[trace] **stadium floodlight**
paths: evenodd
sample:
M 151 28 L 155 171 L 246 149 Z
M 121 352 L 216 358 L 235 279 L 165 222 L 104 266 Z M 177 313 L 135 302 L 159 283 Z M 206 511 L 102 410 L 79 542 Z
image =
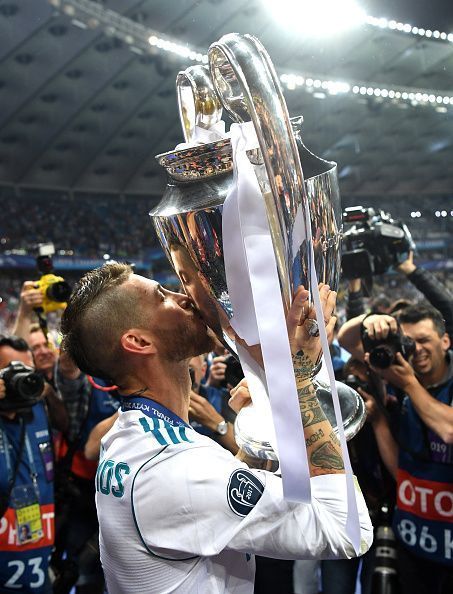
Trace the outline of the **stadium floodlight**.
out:
M 170 38 L 105 7 L 100 3 L 89 0 L 47 0 L 50 4 L 67 16 L 75 26 L 92 29 L 98 29 L 125 42 L 129 50 L 139 55 L 158 52 L 167 53 L 170 59 L 188 62 L 208 63 L 208 57 L 202 48 L 191 46 L 180 40 Z M 371 26 L 408 33 L 409 25 L 395 21 L 363 15 L 355 0 L 278 0 L 263 0 L 278 22 L 285 17 L 291 21 L 285 25 L 288 29 L 295 23 L 309 27 L 312 33 L 329 33 L 329 27 L 333 27 L 330 33 L 341 30 L 345 23 L 349 26 L 362 22 Z M 447 113 L 447 106 L 453 106 L 453 96 L 445 95 L 433 89 L 392 89 L 368 86 L 364 81 L 339 81 L 325 80 L 319 75 L 296 72 L 282 74 L 280 78 L 288 90 L 295 91 L 301 87 L 314 95 L 317 90 L 324 89 L 330 95 L 344 94 L 368 96 L 367 100 L 381 101 L 385 100 L 400 104 L 400 107 L 431 105 L 439 113 Z M 422 29 L 417 29 L 417 35 L 428 33 L 441 40 L 453 41 L 453 34 Z
M 355 0 L 318 0 L 314 2 L 310 0 L 263 0 L 264 5 L 271 15 L 275 22 L 287 29 L 303 33 L 312 37 L 326 36 L 336 34 L 363 24 L 365 20 L 365 13 Z

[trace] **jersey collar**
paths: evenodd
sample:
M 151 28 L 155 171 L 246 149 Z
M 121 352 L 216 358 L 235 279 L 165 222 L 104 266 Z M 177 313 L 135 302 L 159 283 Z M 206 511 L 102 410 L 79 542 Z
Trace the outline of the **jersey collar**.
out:
M 161 404 L 147 397 L 135 396 L 128 397 L 126 396 L 122 396 L 121 405 L 121 410 L 124 412 L 132 410 L 135 410 L 140 412 L 151 418 L 157 418 L 173 426 L 180 426 L 191 427 L 173 412 Z

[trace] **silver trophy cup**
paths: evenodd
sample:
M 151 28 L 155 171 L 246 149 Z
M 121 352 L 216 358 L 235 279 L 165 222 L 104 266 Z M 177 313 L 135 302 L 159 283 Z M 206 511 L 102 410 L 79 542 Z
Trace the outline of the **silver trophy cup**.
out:
M 177 87 L 180 116 L 186 141 L 193 141 L 196 128 L 209 129 L 221 120 L 223 106 L 237 123 L 252 120 L 260 147 L 247 153 L 256 174 L 264 200 L 274 249 L 285 312 L 290 307 L 294 293 L 301 284 L 310 289 L 310 260 L 307 242 L 293 242 L 296 215 L 309 208 L 317 280 L 328 284 L 333 290 L 337 289 L 340 269 L 341 209 L 336 164 L 317 157 L 304 146 L 301 137 L 302 117 L 290 119 L 277 77 L 269 57 L 260 42 L 252 36 L 229 34 L 212 45 L 209 52 L 210 72 L 203 66 L 192 67 L 178 75 Z M 167 170 L 168 182 L 162 201 L 150 213 L 161 244 L 188 295 L 193 299 L 208 326 L 232 353 L 236 353 L 235 336 L 230 324 L 233 313 L 225 274 L 223 247 L 228 238 L 222 236 L 222 206 L 234 182 L 231 144 L 228 138 L 212 141 L 158 155 L 157 160 Z M 235 435 L 239 446 L 249 455 L 262 460 L 276 462 L 277 458 L 266 435 L 269 420 L 257 419 L 252 406 L 238 414 L 235 426 Z M 365 410 L 362 399 L 348 386 L 337 383 L 346 439 L 353 438 L 365 421 Z M 336 424 L 329 386 L 317 381 L 317 394 L 324 411 L 335 428 Z

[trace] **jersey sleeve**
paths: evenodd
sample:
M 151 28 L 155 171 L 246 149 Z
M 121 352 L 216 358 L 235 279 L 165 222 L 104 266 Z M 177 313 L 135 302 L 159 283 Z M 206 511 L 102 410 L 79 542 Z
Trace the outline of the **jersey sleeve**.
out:
M 225 549 L 284 559 L 307 559 L 350 558 L 356 555 L 344 528 L 347 514 L 346 481 L 344 475 L 327 475 L 311 479 L 312 493 L 312 504 L 291 503 L 284 499 L 281 478 L 268 472 L 250 469 L 220 447 L 216 448 L 199 447 L 187 450 L 153 465 L 144 465 L 135 476 L 131 494 L 133 514 L 137 529 L 144 544 L 151 553 L 174 559 L 181 559 L 193 556 L 213 556 Z M 373 530 L 363 497 L 357 485 L 356 493 L 361 529 L 362 553 L 366 552 L 372 543 Z

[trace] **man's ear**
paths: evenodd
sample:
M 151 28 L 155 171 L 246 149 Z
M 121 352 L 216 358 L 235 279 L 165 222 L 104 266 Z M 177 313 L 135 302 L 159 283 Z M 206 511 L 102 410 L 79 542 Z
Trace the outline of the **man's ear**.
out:
M 121 345 L 124 350 L 131 353 L 147 355 L 156 353 L 156 348 L 150 333 L 144 330 L 136 328 L 132 328 L 124 332 L 120 340 Z
M 448 333 L 445 333 L 442 337 L 442 346 L 444 351 L 446 351 L 450 348 L 451 344 L 451 342 Z

